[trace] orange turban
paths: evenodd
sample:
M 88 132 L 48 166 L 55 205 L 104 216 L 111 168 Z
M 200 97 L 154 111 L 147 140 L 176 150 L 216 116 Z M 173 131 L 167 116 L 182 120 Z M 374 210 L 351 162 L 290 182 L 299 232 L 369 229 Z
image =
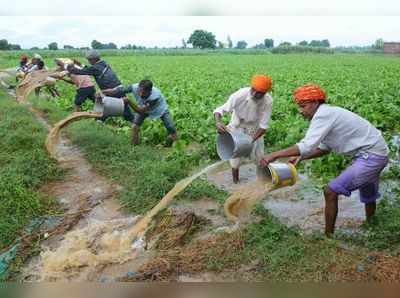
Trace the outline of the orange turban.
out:
M 297 88 L 294 92 L 294 97 L 296 102 L 299 103 L 309 101 L 316 101 L 325 102 L 326 98 L 326 94 L 324 90 L 318 85 L 313 84 L 309 84 Z
M 20 60 L 23 61 L 27 61 L 28 60 L 28 56 L 24 54 L 22 56 L 21 54 Z
M 269 76 L 263 75 L 254 75 L 251 81 L 251 85 L 254 90 L 258 92 L 262 92 L 265 93 L 271 90 L 272 86 L 272 80 Z

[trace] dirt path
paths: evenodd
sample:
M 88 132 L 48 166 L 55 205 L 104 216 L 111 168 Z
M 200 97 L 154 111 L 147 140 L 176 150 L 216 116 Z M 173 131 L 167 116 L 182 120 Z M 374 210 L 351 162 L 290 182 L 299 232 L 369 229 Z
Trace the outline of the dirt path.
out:
M 143 222 L 149 224 L 151 219 L 162 207 L 156 208 L 143 218 L 122 212 L 120 204 L 113 198 L 122 188 L 96 173 L 86 160 L 84 154 L 61 133 L 59 142 L 54 142 L 53 155 L 57 160 L 60 167 L 66 170 L 66 175 L 63 180 L 49 183 L 41 188 L 41 192 L 57 198 L 65 212 L 64 219 L 73 216 L 73 220 L 67 221 L 68 227 L 61 229 L 61 233 L 51 235 L 41 243 L 41 254 L 29 260 L 22 272 L 20 279 L 24 281 L 103 281 L 118 280 L 130 273 L 138 271 L 141 266 L 153 258 L 156 253 L 153 249 L 145 250 L 136 243 L 122 243 L 120 239 L 130 239 L 124 236 L 128 232 L 137 229 L 135 224 L 139 221 L 139 227 L 143 226 Z M 209 220 L 214 227 L 222 227 L 228 224 L 222 215 L 214 215 L 218 207 L 205 197 L 195 203 L 183 204 L 178 204 L 180 212 L 191 212 L 195 215 Z M 27 106 L 37 119 L 48 130 L 52 132 L 52 128 L 41 112 L 33 108 L 27 100 L 18 100 Z M 182 188 L 186 187 L 187 181 L 182 181 L 181 186 L 178 182 L 176 192 L 172 191 L 171 197 Z M 165 206 L 171 200 L 168 196 L 163 201 Z M 0 76 L 0 80 L 6 88 L 8 84 Z M 10 88 L 9 94 L 16 98 L 15 94 Z
M 81 213 L 80 219 L 75 222 L 72 229 L 64 234 L 51 236 L 41 244 L 41 250 L 45 252 L 59 249 L 63 243 L 62 239 L 68 238 L 68 233 L 75 233 L 80 230 L 84 231 L 90 226 L 94 224 L 112 227 L 118 225 L 122 226 L 133 224 L 137 218 L 132 215 L 124 214 L 121 210 L 121 206 L 114 198 L 121 188 L 120 186 L 108 180 L 94 171 L 92 167 L 85 158 L 84 154 L 65 137 L 65 135 L 61 134 L 60 141 L 55 148 L 60 167 L 66 170 L 65 178 L 61 181 L 57 181 L 49 183 L 41 188 L 41 192 L 56 198 L 65 212 L 65 217 L 72 215 Z M 29 261 L 21 276 L 21 280 L 52 280 L 42 272 L 42 265 L 43 258 L 39 256 Z M 36 110 L 27 102 L 24 103 L 35 116 L 40 123 L 48 130 L 52 129 L 50 125 L 40 112 Z M 81 274 L 74 274 L 70 279 L 81 280 L 88 278 L 91 280 L 97 280 L 97 275 L 87 276 L 83 273 Z M 9 74 L 1 72 L 0 77 L 1 84 L 5 87 L 9 86 L 5 80 Z M 10 89 L 8 92 L 11 96 L 16 97 L 14 91 Z M 130 271 L 136 269 L 130 267 Z

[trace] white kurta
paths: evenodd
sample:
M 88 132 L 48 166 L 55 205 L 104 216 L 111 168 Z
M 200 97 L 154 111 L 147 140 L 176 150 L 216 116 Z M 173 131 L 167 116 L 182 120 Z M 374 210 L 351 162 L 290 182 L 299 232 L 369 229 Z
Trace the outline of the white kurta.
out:
M 272 111 L 272 96 L 267 92 L 264 97 L 258 100 L 252 99 L 250 86 L 239 90 L 231 95 L 226 103 L 214 110 L 214 113 L 218 113 L 222 115 L 225 113 L 232 113 L 231 120 L 228 127 L 231 131 L 239 130 L 251 136 L 254 135 L 258 128 L 267 129 Z M 254 142 L 252 152 L 250 158 L 258 164 L 258 163 L 264 154 L 264 140 L 263 136 Z M 238 169 L 243 159 L 240 158 L 230 159 L 231 166 Z
M 310 126 L 305 136 L 297 145 L 302 156 L 306 156 L 318 147 L 323 150 L 333 151 L 338 153 L 352 156 L 361 153 L 371 153 L 383 156 L 387 156 L 389 152 L 387 145 L 380 131 L 365 119 L 352 112 L 342 108 L 323 104 L 318 108 L 311 121 Z

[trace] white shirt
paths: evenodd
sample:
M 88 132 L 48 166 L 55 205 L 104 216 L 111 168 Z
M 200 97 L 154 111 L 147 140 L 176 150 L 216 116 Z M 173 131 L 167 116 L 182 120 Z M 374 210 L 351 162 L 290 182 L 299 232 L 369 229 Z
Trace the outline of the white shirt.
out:
M 267 130 L 272 111 L 272 96 L 267 92 L 262 99 L 256 100 L 252 98 L 250 87 L 240 89 L 231 95 L 226 103 L 214 110 L 214 113 L 218 113 L 222 115 L 227 112 L 232 113 L 231 119 L 229 126 L 236 128 L 243 126 L 247 126 L 265 129 Z
M 328 105 L 329 104 L 321 104 L 311 120 L 310 126 L 304 138 L 297 145 L 302 156 L 306 156 L 318 147 L 323 150 L 332 151 L 348 155 L 354 155 L 358 153 L 372 153 L 383 156 L 387 156 L 389 152 L 387 145 L 380 131 L 373 126 L 370 122 L 354 113 L 342 108 Z

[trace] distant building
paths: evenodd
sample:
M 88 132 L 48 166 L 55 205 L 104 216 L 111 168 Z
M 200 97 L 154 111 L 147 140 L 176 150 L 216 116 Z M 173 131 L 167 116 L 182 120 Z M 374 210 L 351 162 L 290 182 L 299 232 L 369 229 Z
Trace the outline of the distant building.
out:
M 384 42 L 384 53 L 391 54 L 400 54 L 400 42 Z

